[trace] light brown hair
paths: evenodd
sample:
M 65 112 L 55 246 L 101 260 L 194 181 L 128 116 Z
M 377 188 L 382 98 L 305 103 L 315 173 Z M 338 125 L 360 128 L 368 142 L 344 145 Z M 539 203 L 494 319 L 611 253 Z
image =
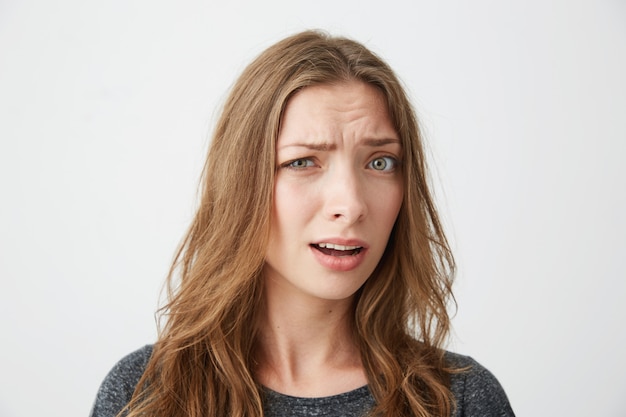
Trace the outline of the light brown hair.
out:
M 262 272 L 268 241 L 275 169 L 275 145 L 282 113 L 290 96 L 309 85 L 357 80 L 376 86 L 385 96 L 390 117 L 402 141 L 404 188 L 403 203 L 386 250 L 376 270 L 355 296 L 354 337 L 360 349 L 371 391 L 377 402 L 373 415 L 390 416 L 449 416 L 455 404 L 448 386 L 449 375 L 441 349 L 449 330 L 450 322 L 447 310 L 454 268 L 454 261 L 440 223 L 429 188 L 423 147 L 416 117 L 402 86 L 388 65 L 362 45 L 350 39 L 331 37 L 319 32 L 307 31 L 284 39 L 266 50 L 247 67 L 234 85 L 215 129 L 203 174 L 201 202 L 190 228 L 177 254 L 168 278 L 169 302 L 162 310 L 165 321 L 147 368 L 126 411 L 133 417 L 142 415 L 176 417 L 263 416 L 263 390 L 253 378 L 253 351 L 257 332 L 255 316 L 263 297 Z

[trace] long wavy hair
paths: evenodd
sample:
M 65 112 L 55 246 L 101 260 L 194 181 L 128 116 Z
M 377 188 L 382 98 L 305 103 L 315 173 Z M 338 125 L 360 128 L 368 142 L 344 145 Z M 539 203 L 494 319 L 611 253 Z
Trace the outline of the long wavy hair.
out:
M 177 253 L 168 278 L 168 303 L 160 310 L 164 321 L 150 360 L 129 404 L 123 412 L 129 416 L 206 417 L 250 417 L 263 415 L 263 389 L 253 378 L 255 341 L 258 331 L 255 318 L 263 297 L 262 274 L 268 242 L 275 170 L 275 146 L 283 111 L 290 97 L 307 86 L 356 80 L 376 86 L 385 96 L 390 117 L 401 139 L 403 158 L 404 193 L 402 206 L 385 252 L 377 268 L 356 295 L 353 321 L 354 339 L 359 346 L 370 389 L 378 404 L 371 415 L 384 416 L 449 416 L 455 404 L 449 386 L 450 369 L 446 367 L 442 347 L 451 326 L 447 306 L 452 296 L 451 287 L 454 271 L 454 262 L 429 189 L 423 145 L 415 114 L 401 84 L 388 65 L 364 46 L 352 40 L 334 37 L 315 31 L 307 31 L 287 38 L 268 48 L 246 68 L 233 87 L 216 126 L 203 172 L 200 204 L 194 219 Z

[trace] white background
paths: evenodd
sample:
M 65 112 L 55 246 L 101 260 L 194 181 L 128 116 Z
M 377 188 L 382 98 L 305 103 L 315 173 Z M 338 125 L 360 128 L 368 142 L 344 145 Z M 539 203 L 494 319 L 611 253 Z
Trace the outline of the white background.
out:
M 626 337 L 625 333 L 626 175 L 626 3 L 620 0 L 556 1 L 338 1 L 232 1 L 228 6 L 212 1 L 170 1 L 0 0 L 0 355 L 0 417 L 87 416 L 101 380 L 119 358 L 156 338 L 154 313 L 171 257 L 191 218 L 196 200 L 196 186 L 216 109 L 239 72 L 261 50 L 285 36 L 306 28 L 321 28 L 358 39 L 385 58 L 405 82 L 420 115 L 431 147 L 438 201 L 460 266 L 456 288 L 459 307 L 449 348 L 475 357 L 498 376 L 519 416 L 626 416 Z

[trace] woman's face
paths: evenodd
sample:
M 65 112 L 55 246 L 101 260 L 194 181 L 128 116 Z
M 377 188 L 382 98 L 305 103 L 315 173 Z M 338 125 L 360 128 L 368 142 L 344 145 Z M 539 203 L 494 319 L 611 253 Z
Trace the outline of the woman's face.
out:
M 282 294 L 328 300 L 343 300 L 351 298 L 373 272 L 385 249 L 403 199 L 403 183 L 401 169 L 402 150 L 399 138 L 389 117 L 384 96 L 373 86 L 357 81 L 331 85 L 318 85 L 304 88 L 292 97 L 286 105 L 276 146 L 276 174 L 270 237 L 266 260 L 265 272 L 268 288 L 279 288 Z

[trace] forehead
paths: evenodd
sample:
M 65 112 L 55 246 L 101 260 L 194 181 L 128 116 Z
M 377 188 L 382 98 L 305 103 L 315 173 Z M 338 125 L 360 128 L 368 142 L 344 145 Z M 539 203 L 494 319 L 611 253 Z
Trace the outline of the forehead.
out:
M 377 87 L 358 81 L 350 81 L 334 84 L 322 84 L 306 87 L 295 94 L 287 103 L 281 121 L 281 126 L 278 140 L 283 142 L 292 139 L 310 139 L 331 140 L 339 136 L 349 135 L 357 138 L 398 138 L 396 131 L 390 119 L 385 96 Z

